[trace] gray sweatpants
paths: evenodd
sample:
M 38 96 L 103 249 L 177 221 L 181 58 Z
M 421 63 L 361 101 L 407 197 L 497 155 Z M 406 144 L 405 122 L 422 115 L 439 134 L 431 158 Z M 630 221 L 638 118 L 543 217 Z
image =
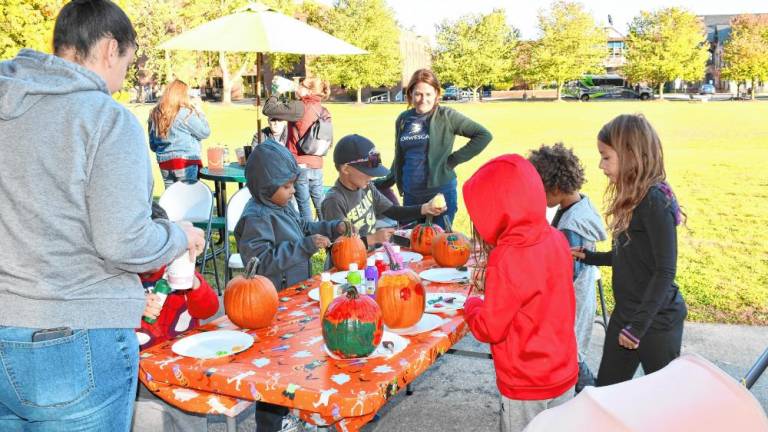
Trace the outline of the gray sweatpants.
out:
M 161 399 L 154 395 L 142 385 L 140 383 L 139 396 L 135 404 L 135 413 L 133 419 L 132 432 L 207 432 L 208 428 L 206 416 L 184 412 L 166 403 Z
M 501 395 L 501 411 L 500 432 L 521 432 L 533 419 L 537 415 L 544 410 L 558 406 L 572 399 L 574 394 L 574 387 L 571 387 L 561 395 L 553 399 L 539 400 L 515 400 L 509 399 Z

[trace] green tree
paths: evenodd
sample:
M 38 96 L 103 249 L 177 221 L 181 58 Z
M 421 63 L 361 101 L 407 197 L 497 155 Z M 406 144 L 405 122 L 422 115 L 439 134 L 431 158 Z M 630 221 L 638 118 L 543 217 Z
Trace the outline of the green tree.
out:
M 322 56 L 314 59 L 308 64 L 313 75 L 322 77 L 332 82 L 357 91 L 357 102 L 361 103 L 362 88 L 369 87 L 387 86 L 397 83 L 401 78 L 400 31 L 395 20 L 393 11 L 387 6 L 384 0 L 337 0 L 334 9 L 328 15 L 328 20 L 321 28 L 336 37 L 349 42 L 369 53 L 365 55 L 343 56 Z
M 0 0 L 0 60 L 10 59 L 15 56 L 21 48 L 30 48 L 45 52 L 52 52 L 52 36 L 55 19 L 65 0 Z
M 474 98 L 481 86 L 508 81 L 513 75 L 513 66 L 512 55 L 518 39 L 518 32 L 507 25 L 504 10 L 495 10 L 488 14 L 466 15 L 455 21 L 447 20 L 438 25 L 436 35 L 437 47 L 433 68 L 442 80 L 458 86 L 472 88 Z
M 709 54 L 704 27 L 700 19 L 692 13 L 676 8 L 668 8 L 653 12 L 641 12 L 630 24 L 627 40 L 627 63 L 623 69 L 628 79 L 634 82 L 645 81 L 658 86 L 659 97 L 663 97 L 663 87 L 666 82 L 679 78 L 685 80 L 698 80 L 703 76 Z
M 565 82 L 576 79 L 587 73 L 600 71 L 607 54 L 607 39 L 605 31 L 597 25 L 592 17 L 581 4 L 561 0 L 553 3 L 548 14 L 543 10 L 539 15 L 539 29 L 541 33 L 541 38 L 536 44 L 531 57 L 532 62 L 530 70 L 538 77 L 556 82 L 557 86 L 557 99 L 561 99 L 562 89 Z
M 767 82 L 768 78 L 768 20 L 765 16 L 742 15 L 732 19 L 732 31 L 729 40 L 725 43 L 723 57 L 725 65 L 722 72 L 723 77 L 737 81 L 751 81 L 751 97 L 754 101 L 757 81 Z
M 521 41 L 517 46 L 514 53 L 513 60 L 515 64 L 514 69 L 515 73 L 514 77 L 516 82 L 524 83 L 527 88 L 532 90 L 534 95 L 537 86 L 546 80 L 538 66 L 532 59 L 536 50 L 537 41 Z

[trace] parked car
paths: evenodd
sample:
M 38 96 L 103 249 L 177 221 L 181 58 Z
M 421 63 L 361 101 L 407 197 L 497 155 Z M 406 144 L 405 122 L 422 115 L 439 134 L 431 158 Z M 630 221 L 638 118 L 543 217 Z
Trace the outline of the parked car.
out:
M 711 84 L 704 84 L 700 87 L 699 92 L 699 94 L 704 95 L 714 95 L 716 91 L 715 86 Z
M 442 95 L 442 99 L 447 101 L 448 100 L 459 100 L 460 96 L 460 92 L 461 92 L 459 88 L 454 86 L 452 86 L 445 89 Z

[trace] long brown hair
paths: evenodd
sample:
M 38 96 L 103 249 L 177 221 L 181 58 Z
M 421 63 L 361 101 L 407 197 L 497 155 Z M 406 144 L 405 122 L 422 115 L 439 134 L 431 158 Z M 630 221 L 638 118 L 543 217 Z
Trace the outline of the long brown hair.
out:
M 474 268 L 471 277 L 470 286 L 472 291 L 476 293 L 481 294 L 485 292 L 486 269 L 489 255 L 493 247 L 484 241 L 473 224 L 472 229 L 472 242 L 473 248 L 472 253 L 472 257 L 474 261 Z
M 301 85 L 308 89 L 313 95 L 318 96 L 323 100 L 326 100 L 330 95 L 330 85 L 328 81 L 317 77 L 309 77 L 301 80 Z
M 661 142 L 655 130 L 643 115 L 620 115 L 604 125 L 598 134 L 597 139 L 614 150 L 618 157 L 618 174 L 615 182 L 609 182 L 605 195 L 608 205 L 606 212 L 609 230 L 615 238 L 629 227 L 633 211 L 654 185 L 666 183 L 663 153 Z M 670 199 L 675 200 L 670 188 Z
M 412 106 L 412 97 L 415 86 L 421 83 L 425 83 L 433 87 L 436 93 L 435 103 L 434 107 L 437 107 L 441 93 L 441 87 L 438 79 L 431 69 L 424 68 L 415 71 L 412 76 L 405 90 L 406 99 L 409 107 Z
M 182 81 L 177 79 L 168 84 L 160 100 L 150 113 L 150 120 L 154 127 L 156 135 L 161 138 L 167 138 L 169 130 L 181 108 L 186 107 L 194 111 L 190 102 L 188 94 L 188 85 Z

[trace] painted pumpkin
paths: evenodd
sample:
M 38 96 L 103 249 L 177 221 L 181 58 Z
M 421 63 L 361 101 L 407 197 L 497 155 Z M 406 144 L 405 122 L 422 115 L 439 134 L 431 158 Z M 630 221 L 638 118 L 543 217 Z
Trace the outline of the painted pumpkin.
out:
M 335 268 L 339 270 L 349 270 L 350 263 L 357 263 L 359 269 L 364 269 L 366 265 L 367 253 L 366 247 L 352 225 L 350 221 L 343 221 L 346 227 L 346 231 L 344 235 L 338 238 L 334 243 L 331 249 L 332 262 Z
M 383 335 L 383 330 L 381 310 L 374 300 L 365 295 L 359 295 L 355 286 L 345 285 L 341 287 L 345 294 L 333 300 L 328 307 L 322 319 L 322 332 L 325 343 L 329 351 L 340 358 L 356 358 L 369 356 L 380 343 Z
M 443 232 L 443 229 L 438 225 L 432 224 L 432 216 L 428 216 L 425 223 L 416 225 L 413 229 L 411 235 L 411 249 L 423 255 L 432 255 L 432 244 L 434 237 Z
M 392 250 L 391 245 L 384 243 L 385 252 L 389 255 L 390 270 L 384 271 L 378 281 L 376 292 L 376 301 L 381 309 L 383 322 L 390 328 L 396 329 L 410 327 L 419 322 L 424 312 L 425 306 L 425 290 L 418 275 L 413 271 L 403 265 L 401 257 Z
M 258 265 L 258 258 L 254 257 L 249 263 L 244 274 L 235 277 L 226 285 L 223 302 L 226 314 L 230 321 L 239 327 L 249 329 L 258 329 L 268 326 L 273 320 L 278 310 L 278 297 L 276 289 L 270 279 L 256 274 L 256 269 Z
M 448 232 L 440 234 L 433 240 L 432 249 L 432 255 L 437 264 L 443 267 L 457 267 L 464 266 L 467 262 L 470 256 L 470 242 L 462 233 Z

